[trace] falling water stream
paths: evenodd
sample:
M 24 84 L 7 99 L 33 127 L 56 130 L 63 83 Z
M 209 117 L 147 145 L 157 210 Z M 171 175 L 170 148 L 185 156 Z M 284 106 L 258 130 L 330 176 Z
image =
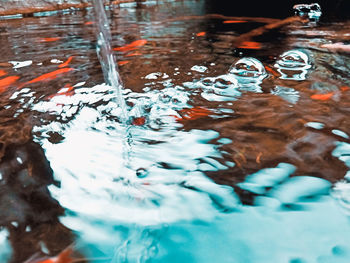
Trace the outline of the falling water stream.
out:
M 123 124 L 126 124 L 129 119 L 126 105 L 125 100 L 122 93 L 123 86 L 122 81 L 119 74 L 115 56 L 112 50 L 111 45 L 111 41 L 112 39 L 110 31 L 109 24 L 105 11 L 104 5 L 102 0 L 93 0 L 94 11 L 97 23 L 96 29 L 97 41 L 97 54 L 102 67 L 103 74 L 106 81 L 110 86 L 112 86 L 116 93 L 116 100 L 118 105 L 121 109 L 121 120 Z
M 123 96 L 123 86 L 118 69 L 115 56 L 112 50 L 111 45 L 112 39 L 108 20 L 106 14 L 103 0 L 93 0 L 93 5 L 96 21 L 96 28 L 95 26 L 97 41 L 96 50 L 102 69 L 105 81 L 109 85 L 113 88 L 112 94 L 115 96 L 110 100 L 115 100 L 121 111 L 119 118 L 123 126 L 121 136 L 123 141 L 122 144 L 122 152 L 123 164 L 119 173 L 119 178 L 124 178 L 128 180 L 127 178 L 130 174 L 127 169 L 130 169 L 130 159 L 131 143 L 132 139 L 127 127 L 129 120 L 129 116 L 125 100 Z M 131 172 L 131 177 L 135 176 L 133 172 Z

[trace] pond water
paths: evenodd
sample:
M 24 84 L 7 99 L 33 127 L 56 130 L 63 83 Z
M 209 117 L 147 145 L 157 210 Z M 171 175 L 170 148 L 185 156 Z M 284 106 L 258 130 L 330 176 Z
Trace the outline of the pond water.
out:
M 260 17 L 214 14 L 212 7 L 204 1 L 183 1 L 148 1 L 141 3 L 127 3 L 107 10 L 112 36 L 111 46 L 117 58 L 128 118 L 125 122 L 116 89 L 106 84 L 96 52 L 95 20 L 93 10 L 74 10 L 36 14 L 32 17 L 8 17 L 0 20 L 0 123 L 1 154 L 0 173 L 0 262 L 46 262 L 59 256 L 63 262 L 280 262 L 293 263 L 316 262 L 348 262 L 350 255 L 350 183 L 350 99 L 350 59 L 349 55 L 350 21 L 346 19 L 320 18 L 284 20 Z

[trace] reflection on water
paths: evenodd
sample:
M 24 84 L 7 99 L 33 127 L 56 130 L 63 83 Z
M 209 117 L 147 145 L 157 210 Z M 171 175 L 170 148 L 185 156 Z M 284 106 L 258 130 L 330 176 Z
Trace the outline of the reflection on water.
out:
M 276 19 L 205 16 L 205 5 L 203 0 L 130 4 L 107 11 L 112 33 L 111 46 L 115 53 L 125 89 L 119 91 L 108 84 L 104 84 L 102 70 L 95 52 L 94 20 L 92 10 L 0 21 L 2 55 L 0 63 L 1 179 L 1 207 L 0 258 L 2 262 L 39 262 L 73 248 L 70 258 L 92 262 L 346 262 L 350 252 L 349 197 L 349 95 L 348 56 L 344 53 L 334 53 L 327 44 L 342 42 L 346 45 L 349 35 L 336 31 L 349 29 L 348 21 L 315 25 L 295 23 L 246 41 L 235 50 L 232 44 L 239 35 L 271 22 L 276 24 Z M 126 131 L 121 119 L 124 113 L 116 99 L 122 91 L 130 121 Z

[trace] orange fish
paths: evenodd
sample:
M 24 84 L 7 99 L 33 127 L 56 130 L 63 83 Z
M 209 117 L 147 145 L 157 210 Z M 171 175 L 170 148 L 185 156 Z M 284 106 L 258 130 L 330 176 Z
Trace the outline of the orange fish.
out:
M 71 62 L 74 57 L 75 56 L 70 56 L 66 61 L 58 66 L 60 68 L 62 68 L 68 66 L 70 62 Z
M 146 44 L 147 42 L 147 40 L 141 39 L 142 40 L 138 40 L 131 42 L 131 43 L 121 47 L 117 47 L 112 50 L 116 51 L 119 51 L 124 52 L 133 50 Z
M 133 119 L 132 124 L 133 125 L 137 126 L 141 126 L 145 124 L 146 123 L 146 119 L 143 115 L 142 117 L 137 117 Z
M 224 24 L 228 24 L 239 23 L 245 23 L 248 21 L 240 20 L 227 20 L 223 21 Z
M 7 77 L 6 77 L 2 79 L 0 79 L 0 92 L 1 92 L 5 91 L 7 87 L 8 87 L 12 84 L 16 82 L 20 77 L 16 76 L 9 76 Z
M 116 63 L 120 66 L 122 66 L 130 62 L 127 60 L 123 61 L 118 61 L 118 63 Z
M 175 117 L 177 121 L 181 121 L 194 120 L 205 117 L 213 113 L 212 111 L 206 108 L 197 106 L 198 107 L 190 108 L 186 108 L 179 111 L 181 117 Z
M 3 70 L 0 70 L 0 77 L 7 75 L 7 72 Z
M 95 23 L 96 22 L 90 21 L 88 21 L 83 24 L 85 25 L 91 25 Z
M 340 86 L 341 91 L 345 92 L 346 91 L 350 90 L 350 87 L 346 86 L 342 86 L 341 88 Z
M 256 163 L 260 164 L 261 162 L 261 160 L 262 152 L 259 152 L 256 158 Z
M 71 256 L 72 252 L 73 252 L 71 248 L 69 248 L 64 250 L 60 253 L 60 254 L 54 257 L 37 259 L 30 259 L 25 262 L 26 263 L 73 263 L 74 261 L 72 257 Z
M 247 49 L 261 49 L 261 45 L 262 47 L 261 43 L 257 42 L 249 41 L 244 41 L 244 43 L 243 41 L 239 47 L 238 45 L 238 48 Z
M 26 82 L 26 84 L 30 84 L 42 81 L 47 81 L 55 79 L 58 75 L 69 72 L 75 70 L 72 68 L 63 68 L 61 69 L 55 70 L 55 71 L 44 74 L 30 81 Z
M 57 41 L 61 39 L 60 37 L 53 37 L 49 38 L 39 38 L 38 41 L 41 42 L 52 42 Z
M 266 71 L 270 73 L 274 76 L 276 77 L 280 76 L 280 74 L 272 68 L 268 66 L 265 66 Z
M 201 36 L 205 36 L 206 34 L 206 32 L 200 32 L 195 35 L 199 37 Z
M 311 96 L 312 99 L 317 100 L 325 101 L 331 99 L 333 97 L 334 93 L 335 92 L 329 92 L 331 93 L 321 94 L 315 94 Z
M 126 55 L 126 57 L 138 56 L 143 55 L 139 52 L 137 51 Z

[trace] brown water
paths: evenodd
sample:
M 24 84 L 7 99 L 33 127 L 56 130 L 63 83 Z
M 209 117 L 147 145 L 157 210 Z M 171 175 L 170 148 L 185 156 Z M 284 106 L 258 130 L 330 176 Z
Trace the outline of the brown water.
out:
M 218 252 L 221 256 L 220 262 L 344 262 L 350 253 L 348 240 L 350 229 L 346 215 L 349 197 L 347 180 L 350 164 L 350 125 L 348 117 L 350 110 L 349 39 L 350 21 L 295 21 L 274 29 L 262 31 L 250 39 L 239 37 L 252 30 L 279 21 L 275 19 L 248 17 L 226 17 L 208 13 L 204 1 L 150 2 L 142 4 L 126 4 L 107 12 L 112 32 L 112 46 L 116 53 L 130 120 L 126 132 L 121 120 L 123 114 L 115 101 L 116 91 L 104 83 L 101 67 L 96 55 L 95 21 L 92 10 L 42 14 L 32 17 L 0 20 L 0 73 L 1 203 L 0 207 L 1 243 L 0 258 L 2 262 L 38 262 L 40 257 L 56 256 L 69 246 L 74 250 L 72 257 L 92 262 L 212 262 Z M 271 243 L 271 247 L 265 247 L 253 240 L 252 236 Z M 210 240 L 218 243 L 217 252 L 213 251 Z M 304 230 L 310 228 L 310 232 L 299 242 Z

